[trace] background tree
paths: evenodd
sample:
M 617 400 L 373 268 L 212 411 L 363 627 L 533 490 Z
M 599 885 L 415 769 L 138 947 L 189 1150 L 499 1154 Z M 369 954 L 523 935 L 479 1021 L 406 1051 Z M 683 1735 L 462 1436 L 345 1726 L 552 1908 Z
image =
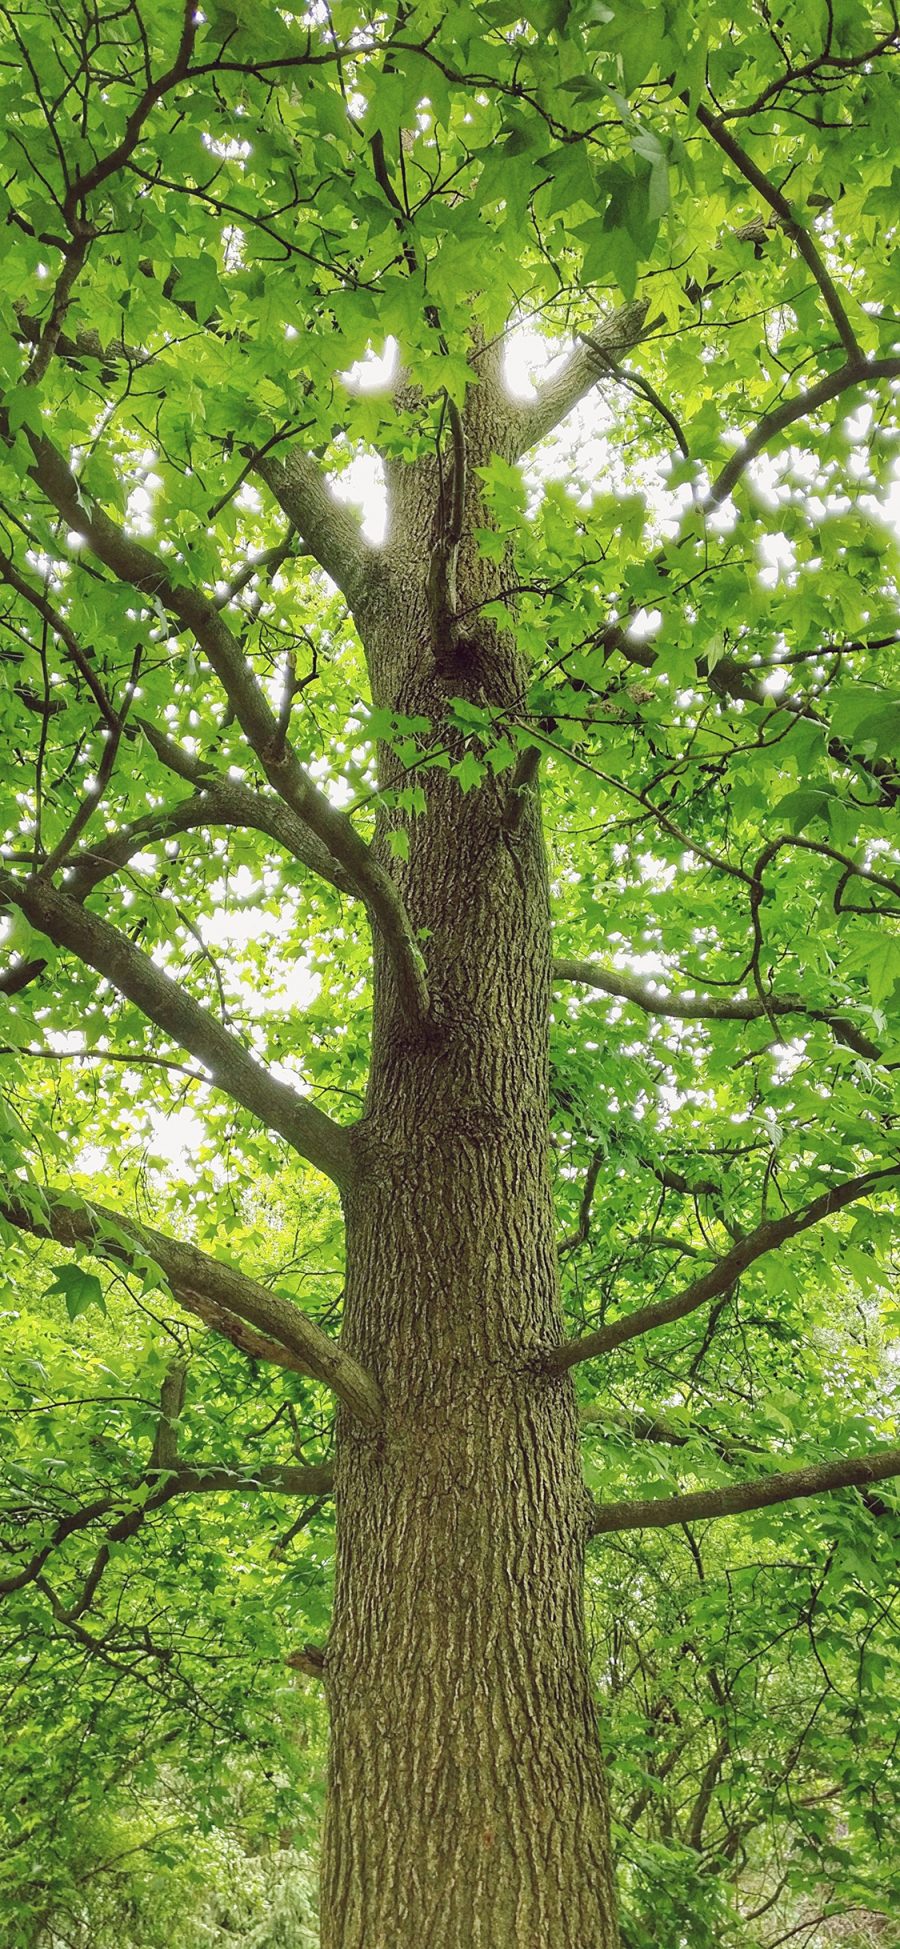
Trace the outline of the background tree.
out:
M 779 1599 L 811 1640 L 844 1527 L 891 1524 L 895 1405 L 879 1320 L 898 1158 L 892 1101 L 898 945 L 895 544 L 885 514 L 896 449 L 895 12 L 880 4 L 731 9 L 542 5 L 263 14 L 242 5 L 194 9 L 4 9 L 6 283 L 0 500 L 7 759 L 4 1224 L 28 1315 L 11 1414 L 37 1433 L 10 1459 L 7 1593 L 85 1658 L 190 1709 L 198 1665 L 244 1625 L 285 1685 L 262 1565 L 274 1538 L 259 1524 L 247 1576 L 225 1541 L 252 1497 L 302 1496 L 306 1565 L 324 1497 L 336 1492 L 336 1582 L 330 1627 L 293 1664 L 325 1681 L 331 1727 L 321 1919 L 325 1949 L 615 1944 L 613 1871 L 582 1602 L 586 1544 L 614 1592 L 623 1537 L 684 1525 L 694 1580 L 708 1582 L 707 1520 L 745 1514 L 772 1549 L 808 1537 Z M 649 1784 L 616 1808 L 628 1834 L 661 1806 L 673 1929 L 697 1875 L 677 1876 L 673 1845 L 751 1878 L 767 1806 L 741 1785 L 754 1699 L 717 1669 L 714 1635 L 692 1658 L 711 1697 L 686 1811 L 666 1742 L 673 1678 L 644 1649 Z M 776 1905 L 817 1849 L 838 1867 L 851 1773 L 845 1750 L 817 1762 L 812 1729 L 782 1770 L 820 1766 L 824 1798 L 793 1818 L 786 1881 L 764 1871 L 755 1906 Z M 637 1944 L 655 1927 L 651 1822 L 651 1857 L 624 1924 Z M 93 1349 L 97 1384 L 45 1384 L 72 1345 Z M 166 1564 L 159 1599 L 129 1590 L 131 1547 Z M 514 394 L 505 354 L 524 334 L 542 371 Z M 385 491 L 382 541 L 352 506 L 364 478 Z M 881 1902 L 874 1819 L 854 1894 Z M 177 1534 L 197 1545 L 209 1607 L 179 1568 Z M 711 1542 L 715 1590 L 754 1562 Z M 878 1560 L 872 1631 L 889 1617 L 888 1564 Z M 181 1177 L 158 1166 L 180 1107 Z M 246 1705 L 241 1661 L 223 1723 L 235 1730 Z M 806 1515 L 802 1498 L 856 1488 L 859 1495 Z M 720 1618 L 721 1594 L 692 1611 L 702 1638 Z M 860 1623 L 855 1689 L 878 1657 Z M 620 1584 L 643 1609 L 652 1574 Z M 600 1683 L 617 1695 L 620 1637 Z

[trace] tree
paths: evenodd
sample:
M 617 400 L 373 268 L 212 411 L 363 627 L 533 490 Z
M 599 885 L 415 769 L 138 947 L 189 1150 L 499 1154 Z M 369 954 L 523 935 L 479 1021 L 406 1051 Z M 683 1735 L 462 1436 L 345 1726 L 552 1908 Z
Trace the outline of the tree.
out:
M 331 1732 L 321 1920 L 325 1949 L 604 1948 L 617 1940 L 608 1818 L 583 1617 L 584 1556 L 614 1534 L 738 1515 L 857 1489 L 888 1521 L 900 1457 L 874 1328 L 900 1161 L 892 1117 L 898 945 L 895 542 L 883 513 L 896 451 L 897 271 L 891 256 L 897 15 L 883 0 L 731 8 L 539 4 L 268 12 L 243 5 L 58 6 L 3 9 L 6 226 L 0 572 L 4 581 L 7 967 L 2 983 L 11 1090 L 2 1209 L 8 1245 L 57 1268 L 50 1304 L 84 1325 L 125 1283 L 227 1343 L 229 1387 L 264 1372 L 278 1427 L 225 1456 L 197 1446 L 182 1356 L 157 1363 L 141 1455 L 88 1502 L 18 1502 L 15 1564 L 6 1579 L 77 1633 L 123 1548 L 190 1499 L 335 1493 L 337 1572 L 328 1642 L 298 1655 L 325 1679 Z M 130 1152 L 185 1095 L 200 1158 L 168 1192 Z M 339 1199 L 346 1244 L 343 1302 L 305 1306 L 285 1232 L 321 1241 L 332 1272 Z M 824 1352 L 835 1294 L 864 1310 L 863 1399 Z M 663 1418 L 681 1467 L 669 1493 L 646 1495 L 641 1454 Z M 367 456 L 387 495 L 385 539 L 373 541 L 353 498 Z M 505 349 L 530 329 L 540 370 L 528 393 L 509 390 Z

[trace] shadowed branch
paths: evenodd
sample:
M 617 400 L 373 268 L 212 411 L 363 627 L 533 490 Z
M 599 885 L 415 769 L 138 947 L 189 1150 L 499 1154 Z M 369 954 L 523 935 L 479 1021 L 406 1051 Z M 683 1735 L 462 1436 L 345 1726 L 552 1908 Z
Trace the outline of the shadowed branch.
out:
M 374 1425 L 381 1417 L 381 1395 L 374 1378 L 295 1305 L 241 1272 L 202 1252 L 199 1248 L 97 1204 L 76 1201 L 70 1193 L 32 1188 L 27 1200 L 19 1187 L 9 1183 L 0 1197 L 0 1217 L 17 1228 L 70 1248 L 86 1247 L 96 1256 L 132 1267 L 137 1260 L 149 1260 L 161 1270 L 179 1304 L 209 1324 L 218 1325 L 217 1315 L 234 1318 L 254 1329 L 252 1352 L 261 1345 L 259 1333 L 293 1354 L 298 1370 L 322 1382 L 359 1418 Z

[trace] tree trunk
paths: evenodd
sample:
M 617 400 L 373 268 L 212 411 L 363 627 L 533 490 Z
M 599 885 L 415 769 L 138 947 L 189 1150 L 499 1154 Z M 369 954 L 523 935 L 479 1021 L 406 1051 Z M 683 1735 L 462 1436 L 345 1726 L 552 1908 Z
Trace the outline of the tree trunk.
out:
M 343 1343 L 377 1375 L 388 1403 L 384 1427 L 374 1438 L 343 1414 L 337 1455 L 338 1581 L 327 1663 L 332 1745 L 323 1873 L 323 1949 L 612 1949 L 617 1939 L 604 1784 L 589 1677 L 582 1604 L 585 1505 L 570 1381 L 545 1378 L 529 1363 L 562 1333 L 548 1154 L 549 903 L 539 807 L 532 794 L 513 832 L 503 829 L 509 772 L 466 794 L 444 770 L 422 772 L 428 811 L 409 821 L 409 861 L 392 863 L 415 929 L 424 929 L 434 1020 L 424 1032 L 401 1018 L 389 968 L 377 957 L 373 1062 L 366 1116 L 357 1129 L 357 1171 L 346 1201 L 348 1260 Z M 364 633 L 377 703 L 442 722 L 450 696 L 515 709 L 524 679 L 513 648 L 487 626 L 435 658 L 424 582 L 434 505 L 424 470 L 410 495 L 408 469 L 398 529 Z M 480 563 L 469 564 L 467 589 L 479 597 Z M 383 782 L 395 782 L 396 759 L 383 754 Z

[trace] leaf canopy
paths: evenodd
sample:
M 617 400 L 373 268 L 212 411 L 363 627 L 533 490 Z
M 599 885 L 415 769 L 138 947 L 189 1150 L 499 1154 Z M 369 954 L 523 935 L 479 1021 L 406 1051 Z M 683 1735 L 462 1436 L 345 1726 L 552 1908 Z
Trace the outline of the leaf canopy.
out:
M 313 1105 L 343 1130 L 363 1107 L 368 1062 L 373 900 L 417 991 L 429 941 L 408 941 L 383 882 L 359 884 L 377 819 L 402 867 L 434 767 L 477 794 L 539 754 L 559 975 L 554 1006 L 551 1135 L 565 1299 L 573 1336 L 611 1325 L 698 1279 L 755 1228 L 865 1176 L 866 1196 L 759 1257 L 709 1305 L 578 1367 L 587 1483 L 608 1499 L 670 1494 L 897 1442 L 896 1303 L 890 1279 L 900 1060 L 898 535 L 897 19 L 884 0 L 791 0 L 783 9 L 611 0 L 414 4 L 385 16 L 344 1 L 303 12 L 233 5 L 56 6 L 1 10 L 0 560 L 4 1106 L 3 1685 L 11 1709 L 0 1913 L 25 1943 L 125 1941 L 123 1913 L 77 1880 L 76 1862 L 146 1853 L 174 1911 L 236 1822 L 252 1849 L 287 1820 L 300 1831 L 292 1942 L 311 1924 L 305 1850 L 315 1829 L 322 1733 L 317 1695 L 284 1658 L 326 1631 L 333 1544 L 328 1488 L 286 1508 L 278 1471 L 329 1468 L 334 1406 L 323 1380 L 186 1295 L 116 1226 L 53 1244 L 47 1212 L 112 1206 L 191 1243 L 336 1332 L 343 1271 L 335 1139 L 310 1136 Z M 890 1485 L 718 1525 L 611 1539 L 592 1561 L 588 1589 L 611 1739 L 627 1949 L 671 1941 L 760 1949 L 799 1923 L 865 1911 L 896 1919 L 896 1495 Z M 454 418 L 492 385 L 502 402 L 496 451 L 478 461 L 475 547 L 494 578 L 486 618 L 515 636 L 529 679 L 517 712 L 455 695 L 437 722 L 371 694 L 358 619 L 384 557 L 382 491 L 419 460 L 451 461 Z M 73 948 L 48 886 L 115 930 L 111 950 Z M 204 1829 L 196 1855 L 160 1835 L 188 1804 Z M 272 780 L 288 740 L 305 780 L 281 797 Z M 241 1941 L 272 1945 L 248 1894 Z M 379 787 L 378 746 L 401 766 L 403 786 Z M 198 1040 L 184 997 L 230 1041 Z M 174 1495 L 179 1468 L 222 1488 Z M 140 1949 L 166 1918 L 153 1894 Z M 250 1057 L 270 1094 L 247 1094 Z

